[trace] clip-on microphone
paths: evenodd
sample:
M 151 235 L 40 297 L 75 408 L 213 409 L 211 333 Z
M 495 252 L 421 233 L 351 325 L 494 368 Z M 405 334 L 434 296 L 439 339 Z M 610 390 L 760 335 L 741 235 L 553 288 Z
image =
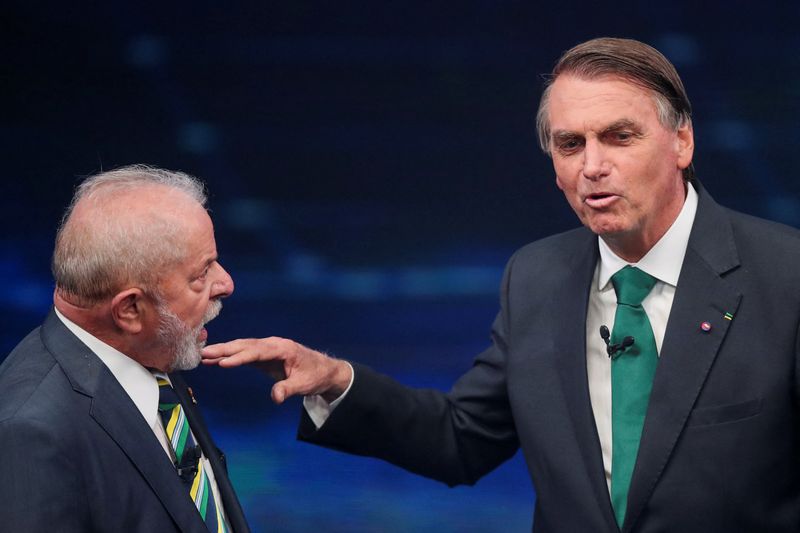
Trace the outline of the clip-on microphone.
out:
M 192 447 L 187 447 L 184 452 L 180 463 L 176 465 L 177 471 L 179 476 L 184 482 L 191 483 L 198 472 L 200 457 L 201 459 L 201 449 L 199 445 Z
M 618 352 L 622 352 L 635 343 L 634 338 L 631 336 L 624 337 L 621 343 L 610 344 L 610 332 L 606 325 L 600 325 L 600 335 L 606 345 L 609 358 L 613 358 Z

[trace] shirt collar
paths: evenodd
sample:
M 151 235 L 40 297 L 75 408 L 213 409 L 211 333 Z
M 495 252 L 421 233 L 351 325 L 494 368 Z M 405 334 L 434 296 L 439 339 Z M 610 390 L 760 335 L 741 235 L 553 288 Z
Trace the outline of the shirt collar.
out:
M 159 391 L 157 381 L 153 374 L 137 362 L 94 336 L 67 318 L 55 308 L 56 315 L 73 334 L 100 358 L 128 395 L 141 413 L 150 428 L 158 421 L 158 405 Z
M 687 184 L 687 195 L 683 206 L 678 216 L 669 229 L 653 247 L 642 257 L 638 263 L 628 263 L 614 253 L 602 238 L 598 237 L 600 256 L 600 264 L 598 280 L 598 290 L 602 291 L 608 288 L 610 279 L 614 274 L 626 265 L 631 265 L 635 266 L 666 284 L 677 286 L 678 279 L 680 274 L 698 204 L 698 196 L 693 186 Z

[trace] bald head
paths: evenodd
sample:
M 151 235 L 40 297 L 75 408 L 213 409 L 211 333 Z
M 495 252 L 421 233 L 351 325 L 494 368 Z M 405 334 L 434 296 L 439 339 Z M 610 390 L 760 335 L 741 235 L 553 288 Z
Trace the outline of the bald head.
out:
M 123 287 L 135 285 L 154 293 L 161 275 L 184 258 L 186 243 L 186 221 L 193 212 L 203 212 L 206 199 L 203 186 L 197 179 L 183 173 L 135 165 L 91 176 L 79 186 L 58 231 L 52 266 L 59 295 L 74 305 L 88 307 L 111 297 Z

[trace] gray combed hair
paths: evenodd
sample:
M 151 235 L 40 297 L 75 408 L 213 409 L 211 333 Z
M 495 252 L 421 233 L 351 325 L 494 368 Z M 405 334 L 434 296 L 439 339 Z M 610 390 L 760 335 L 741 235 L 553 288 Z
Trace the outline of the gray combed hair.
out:
M 153 209 L 146 217 L 136 218 L 127 212 L 128 194 L 144 187 L 159 186 L 181 192 L 204 207 L 207 201 L 205 186 L 198 179 L 185 173 L 138 164 L 123 167 L 91 176 L 79 184 L 58 229 L 52 263 L 52 272 L 58 289 L 68 300 L 80 305 L 91 305 L 111 297 L 126 284 L 137 285 L 150 293 L 157 294 L 156 285 L 165 268 L 182 260 L 185 256 L 185 239 L 181 238 L 182 226 L 170 215 Z M 74 217 L 76 207 L 80 203 L 87 206 L 92 216 L 89 221 L 86 216 Z

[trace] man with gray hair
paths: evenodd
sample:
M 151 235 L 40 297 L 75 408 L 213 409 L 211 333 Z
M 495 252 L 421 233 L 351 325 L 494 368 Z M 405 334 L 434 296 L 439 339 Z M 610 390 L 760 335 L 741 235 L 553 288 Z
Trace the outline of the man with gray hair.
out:
M 45 323 L 27 336 L 0 365 L 0 466 L 0 525 L 7 531 L 120 532 L 246 532 L 250 530 L 227 474 L 223 456 L 211 439 L 189 389 L 176 371 L 197 367 L 208 335 L 204 326 L 220 313 L 221 299 L 233 293 L 233 281 L 219 263 L 203 185 L 189 174 L 136 165 L 94 175 L 80 184 L 58 230 L 52 267 L 55 279 L 54 306 Z
M 522 247 L 508 262 L 501 288 L 500 310 L 492 329 L 492 343 L 448 393 L 410 389 L 361 365 L 334 359 L 285 339 L 245 339 L 204 348 L 204 358 L 225 367 L 255 362 L 278 377 L 271 396 L 279 403 L 292 394 L 306 395 L 300 438 L 340 450 L 378 457 L 451 485 L 473 483 L 522 448 L 537 495 L 533 526 L 536 532 L 796 532 L 800 527 L 800 403 L 798 372 L 800 308 L 800 231 L 721 208 L 692 176 L 693 134 L 689 101 L 676 70 L 662 54 L 642 42 L 601 37 L 567 50 L 555 67 L 542 98 L 537 122 L 543 148 L 553 161 L 556 183 L 584 226 Z

